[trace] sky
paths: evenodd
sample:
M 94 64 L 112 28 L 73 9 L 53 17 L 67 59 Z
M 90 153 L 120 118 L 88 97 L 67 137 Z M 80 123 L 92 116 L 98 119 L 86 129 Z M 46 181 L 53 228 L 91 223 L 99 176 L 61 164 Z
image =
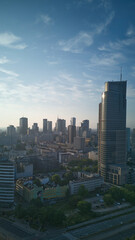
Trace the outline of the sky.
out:
M 53 122 L 53 127 L 58 117 L 66 120 L 68 126 L 71 117 L 76 117 L 78 126 L 85 119 L 89 119 L 91 128 L 96 128 L 98 120 L 98 106 L 101 99 L 101 95 L 104 90 L 104 83 L 107 81 L 120 81 L 120 68 L 122 67 L 122 72 L 123 80 L 127 80 L 127 127 L 135 128 L 135 33 L 135 0 L 11 0 L 1 0 L 0 3 L 0 127 L 6 127 L 10 125 L 18 126 L 20 117 L 27 117 L 29 122 L 29 128 L 36 121 L 42 129 L 42 122 L 44 117 Z

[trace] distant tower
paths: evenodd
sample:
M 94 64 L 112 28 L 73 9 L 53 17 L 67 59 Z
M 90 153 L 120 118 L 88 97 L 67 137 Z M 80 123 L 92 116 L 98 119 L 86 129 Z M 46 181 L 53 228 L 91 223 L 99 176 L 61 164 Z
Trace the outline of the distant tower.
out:
M 47 132 L 51 133 L 52 131 L 52 121 L 47 121 Z
M 70 125 L 75 126 L 76 126 L 76 118 L 74 117 L 72 117 L 70 121 Z
M 33 123 L 32 128 L 33 133 L 35 133 L 35 134 L 39 132 L 39 130 L 38 123 Z
M 68 127 L 68 142 L 71 144 L 73 144 L 74 141 L 74 137 L 76 137 L 76 126 L 70 125 Z
M 20 134 L 25 135 L 27 134 L 28 124 L 28 118 L 23 117 L 21 118 L 20 119 Z
M 83 120 L 81 124 L 82 136 L 88 137 L 89 135 L 89 120 Z
M 105 82 L 105 90 L 102 95 L 102 100 L 99 106 L 99 127 L 98 136 L 99 142 L 98 147 L 99 153 L 98 151 L 99 163 L 99 173 L 103 176 L 105 181 L 110 182 L 114 184 L 121 185 L 126 183 L 126 89 L 127 81 Z
M 43 133 L 47 133 L 47 119 L 43 119 Z
M 59 132 L 65 133 L 66 129 L 66 120 L 62 119 L 57 119 L 56 126 L 56 131 Z

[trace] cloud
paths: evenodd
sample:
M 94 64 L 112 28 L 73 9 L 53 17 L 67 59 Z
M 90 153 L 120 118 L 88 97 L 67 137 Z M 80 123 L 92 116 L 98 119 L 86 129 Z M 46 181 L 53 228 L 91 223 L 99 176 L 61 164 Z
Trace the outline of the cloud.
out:
M 111 1 L 109 0 L 100 0 L 99 8 L 100 7 L 105 7 L 103 8 L 107 11 L 111 9 L 112 7 Z
M 51 18 L 47 15 L 41 15 L 40 18 L 43 23 L 47 25 L 52 24 L 53 23 L 52 18 Z
M 72 38 L 67 41 L 59 41 L 59 45 L 61 48 L 61 50 L 68 52 L 77 53 L 81 53 L 85 45 L 87 47 L 91 45 L 92 45 L 93 41 L 92 37 L 89 33 L 85 32 L 80 32 L 76 37 Z
M 4 32 L 6 33 L 0 33 L 0 45 L 6 47 L 10 48 L 17 49 L 21 50 L 26 48 L 27 46 L 26 44 L 21 42 L 22 40 L 21 38 L 16 36 L 12 33 L 8 32 Z
M 10 61 L 6 58 L 8 57 L 3 56 L 5 57 L 0 58 L 0 64 L 4 64 L 9 62 Z
M 107 54 L 95 55 L 90 59 L 90 64 L 96 66 L 111 66 L 116 65 L 123 61 L 124 59 L 125 61 L 125 57 L 120 53 L 111 53 Z
M 12 71 L 1 68 L 0 67 L 0 72 L 1 72 L 14 77 L 18 77 L 19 75 L 16 73 Z
M 98 25 L 93 25 L 91 26 L 93 30 L 90 32 L 85 32 L 83 31 L 79 33 L 79 34 L 72 38 L 66 41 L 59 41 L 59 45 L 63 51 L 68 52 L 76 53 L 80 53 L 82 52 L 84 48 L 91 46 L 93 44 L 94 38 L 95 36 L 101 34 L 111 22 L 114 16 L 114 12 L 112 12 L 108 17 L 105 22 Z
M 129 37 L 133 36 L 134 34 L 135 36 L 135 28 L 132 26 L 130 26 L 127 31 L 126 35 Z

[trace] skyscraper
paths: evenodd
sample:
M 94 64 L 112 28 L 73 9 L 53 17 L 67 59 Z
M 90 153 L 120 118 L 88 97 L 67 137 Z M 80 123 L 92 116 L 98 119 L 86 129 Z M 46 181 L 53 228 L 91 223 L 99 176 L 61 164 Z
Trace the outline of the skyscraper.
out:
M 43 119 L 43 133 L 47 133 L 47 119 Z
M 99 105 L 99 129 L 98 133 L 99 149 L 98 155 L 99 159 L 99 173 L 103 176 L 105 181 L 120 185 L 124 184 L 126 181 L 126 89 L 127 81 L 119 81 L 113 82 L 105 82 L 105 90 L 102 95 L 102 99 Z
M 74 137 L 76 137 L 76 126 L 70 125 L 68 127 L 68 142 L 71 144 L 73 144 L 74 141 Z
M 76 118 L 74 117 L 72 117 L 70 121 L 70 125 L 75 126 L 76 126 Z
M 84 120 L 81 122 L 81 126 L 82 136 L 85 137 L 89 137 L 89 120 Z
M 48 133 L 52 132 L 52 121 L 47 121 L 47 131 Z
M 57 119 L 56 126 L 56 131 L 59 132 L 65 133 L 66 129 L 66 120 L 62 119 Z
M 28 124 L 28 119 L 24 117 L 20 118 L 20 134 L 25 135 L 27 134 Z

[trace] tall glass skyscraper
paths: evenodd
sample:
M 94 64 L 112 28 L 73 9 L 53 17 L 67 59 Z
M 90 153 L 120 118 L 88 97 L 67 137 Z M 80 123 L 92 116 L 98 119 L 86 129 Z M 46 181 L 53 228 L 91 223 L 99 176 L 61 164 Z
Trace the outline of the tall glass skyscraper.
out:
M 102 95 L 102 99 L 99 105 L 99 129 L 98 136 L 99 142 L 98 147 L 99 147 L 98 151 L 99 163 L 99 173 L 103 176 L 105 181 L 120 185 L 124 184 L 126 181 L 126 89 L 127 81 L 105 82 L 105 90 Z

